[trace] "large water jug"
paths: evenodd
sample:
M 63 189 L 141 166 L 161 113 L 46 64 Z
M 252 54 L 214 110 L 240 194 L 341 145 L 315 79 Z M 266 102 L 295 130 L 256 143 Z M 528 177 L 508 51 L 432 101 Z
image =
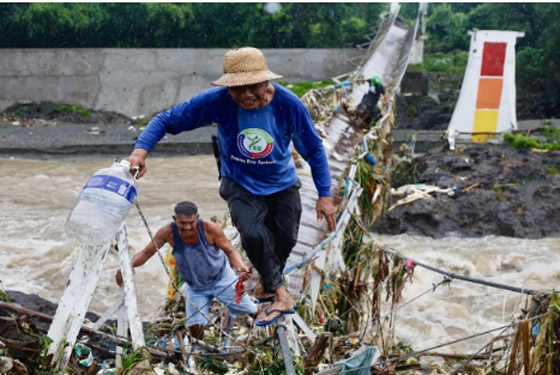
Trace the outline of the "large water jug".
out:
M 98 170 L 88 181 L 78 197 L 78 201 L 68 217 L 65 227 L 66 231 L 70 236 L 78 239 L 82 244 L 98 246 L 110 243 L 119 229 L 122 222 L 128 213 L 137 194 L 136 185 L 136 180 L 130 172 L 130 163 L 124 160 L 119 162 L 114 162 L 111 167 Z

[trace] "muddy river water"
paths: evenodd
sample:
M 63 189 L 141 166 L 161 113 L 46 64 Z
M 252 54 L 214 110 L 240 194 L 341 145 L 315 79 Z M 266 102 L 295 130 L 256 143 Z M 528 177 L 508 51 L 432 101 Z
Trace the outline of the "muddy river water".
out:
M 0 244 L 0 280 L 4 289 L 36 294 L 54 302 L 58 302 L 72 268 L 79 242 L 65 235 L 64 223 L 83 185 L 95 171 L 111 164 L 111 158 L 39 161 L 35 160 L 0 159 Z M 451 236 L 436 240 L 426 237 L 402 235 L 398 236 L 374 236 L 375 241 L 421 262 L 450 272 L 527 289 L 558 289 L 560 285 L 560 238 L 526 240 L 492 236 L 473 239 L 458 238 Z M 440 286 L 402 308 L 398 313 L 397 336 L 418 350 L 507 324 L 526 306 L 526 297 L 520 294 L 455 280 L 448 286 Z M 218 194 L 219 183 L 214 157 L 204 156 L 148 158 L 148 173 L 138 183 L 138 201 L 153 232 L 170 221 L 173 207 L 178 201 L 191 200 L 197 203 L 202 217 L 223 217 L 228 207 Z M 165 297 L 167 275 L 159 259 L 153 256 L 136 274 L 140 312 L 145 319 L 153 318 Z M 113 251 L 108 257 L 89 310 L 100 314 L 112 305 L 119 293 L 114 277 L 118 264 L 118 255 Z M 442 275 L 417 267 L 410 282 L 404 289 L 402 302 L 407 302 L 430 289 L 442 280 Z M 148 232 L 134 206 L 126 219 L 132 254 L 141 250 L 149 241 Z M 476 351 L 493 336 L 484 337 L 440 349 L 440 351 Z

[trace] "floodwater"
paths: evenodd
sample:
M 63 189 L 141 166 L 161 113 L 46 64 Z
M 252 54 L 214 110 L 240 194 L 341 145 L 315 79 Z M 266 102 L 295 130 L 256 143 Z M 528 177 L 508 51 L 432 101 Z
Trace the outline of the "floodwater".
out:
M 396 336 L 417 350 L 428 348 L 507 325 L 515 321 L 520 315 L 522 308 L 527 308 L 530 299 L 524 294 L 455 279 L 451 283 L 432 288 L 443 280 L 444 275 L 417 265 L 403 291 L 397 310 Z M 490 236 L 479 238 L 462 238 L 451 236 L 440 239 L 405 234 L 396 236 L 376 235 L 375 240 L 379 245 L 396 251 L 406 257 L 436 269 L 482 281 L 531 290 L 558 290 L 560 286 L 560 238 L 550 238 L 535 240 Z M 500 330 L 491 334 L 440 348 L 439 352 L 475 353 L 497 336 L 513 332 Z M 500 347 L 503 342 L 498 342 L 494 347 Z M 391 307 L 385 305 L 385 312 Z
M 33 293 L 57 303 L 61 296 L 80 245 L 64 233 L 64 223 L 83 185 L 95 171 L 111 164 L 112 158 L 97 159 L 55 160 L 44 161 L 9 159 L 0 159 L 0 233 L 2 237 L 0 248 L 0 279 L 4 289 Z M 525 240 L 491 236 L 477 239 L 449 237 L 441 239 L 404 235 L 396 236 L 375 235 L 375 241 L 419 262 L 450 272 L 522 288 L 543 290 L 558 289 L 560 282 L 560 239 Z M 525 306 L 526 298 L 518 293 L 455 280 L 448 286 L 440 286 L 432 291 L 433 285 L 440 282 L 444 276 L 417 266 L 411 279 L 404 288 L 401 303 L 406 303 L 423 293 L 427 293 L 398 310 L 397 337 L 418 350 L 505 325 L 511 322 Z M 150 230 L 154 233 L 162 226 L 170 222 L 174 205 L 181 200 L 192 200 L 198 204 L 201 216 L 207 219 L 214 215 L 222 219 L 228 207 L 218 194 L 217 169 L 212 155 L 182 157 L 148 158 L 148 173 L 138 182 L 138 202 L 147 219 Z M 157 310 L 164 300 L 167 284 L 167 275 L 158 256 L 154 257 L 136 271 L 139 306 L 143 319 L 150 319 L 157 315 Z M 115 302 L 119 292 L 113 278 L 118 265 L 118 254 L 112 251 L 108 257 L 89 310 L 101 314 Z M 136 254 L 149 242 L 148 230 L 133 206 L 126 220 L 131 253 Z M 474 352 L 500 332 L 439 349 L 443 352 Z
M 2 238 L 0 249 L 0 276 L 4 289 L 33 293 L 57 303 L 61 296 L 75 260 L 79 243 L 64 232 L 65 221 L 81 190 L 91 175 L 97 170 L 111 165 L 112 157 L 98 159 L 68 160 L 52 160 L 48 161 L 0 159 L 0 205 L 0 231 Z M 227 205 L 218 195 L 219 184 L 217 169 L 213 156 L 191 156 L 187 157 L 147 158 L 148 173 L 137 183 L 139 205 L 153 234 L 161 227 L 171 221 L 175 203 L 189 199 L 198 205 L 201 217 L 209 219 L 215 214 L 221 220 L 227 210 Z M 168 277 L 158 256 L 153 256 L 145 265 L 135 271 L 141 313 L 147 320 L 156 314 L 155 308 L 164 300 Z M 89 310 L 100 314 L 113 304 L 119 294 L 119 289 L 114 280 L 114 276 L 119 267 L 118 253 L 112 250 L 108 256 Z M 134 205 L 126 218 L 129 245 L 132 255 L 140 251 L 150 242 L 148 231 Z

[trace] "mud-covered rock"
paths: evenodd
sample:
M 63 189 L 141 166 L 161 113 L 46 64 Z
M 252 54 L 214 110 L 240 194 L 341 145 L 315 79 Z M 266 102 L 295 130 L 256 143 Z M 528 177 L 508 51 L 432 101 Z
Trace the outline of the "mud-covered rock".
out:
M 402 129 L 429 130 L 443 130 L 447 129 L 452 113 L 452 108 L 447 107 L 447 102 L 442 102 L 438 96 L 433 97 L 425 95 L 411 95 L 407 96 L 399 96 L 397 99 L 397 128 Z
M 374 229 L 377 233 L 390 234 L 408 233 L 440 237 L 451 233 L 471 237 L 490 235 L 497 235 L 524 238 L 560 237 L 560 152 L 539 152 L 528 150 L 518 150 L 505 146 L 481 144 L 464 146 L 455 151 L 443 150 L 429 156 L 426 161 L 417 166 L 420 172 L 416 182 L 443 188 L 452 188 L 456 190 L 454 197 L 442 193 L 432 194 L 435 199 L 422 199 L 396 207 L 384 216 Z M 401 198 L 397 196 L 387 205 L 390 206 Z

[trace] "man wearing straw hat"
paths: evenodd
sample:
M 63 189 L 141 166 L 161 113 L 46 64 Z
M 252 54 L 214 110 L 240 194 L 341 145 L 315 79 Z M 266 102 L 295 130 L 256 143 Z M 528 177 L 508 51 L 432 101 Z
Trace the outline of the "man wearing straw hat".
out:
M 139 178 L 146 172 L 145 159 L 157 142 L 167 133 L 175 134 L 216 123 L 219 150 L 221 182 L 220 196 L 227 201 L 233 222 L 240 233 L 242 245 L 251 262 L 260 274 L 260 281 L 255 290 L 254 296 L 259 299 L 272 299 L 272 305 L 257 317 L 256 325 L 268 325 L 284 314 L 293 313 L 293 300 L 285 288 L 282 273 L 290 253 L 296 243 L 302 209 L 299 191 L 301 186 L 292 157 L 292 143 L 311 168 L 314 183 L 319 195 L 316 205 L 317 219 L 325 218 L 330 229 L 334 230 L 336 225 L 335 212 L 330 193 L 331 184 L 327 158 L 320 138 L 304 105 L 295 94 L 270 80 L 283 78 L 269 70 L 263 53 L 256 48 L 246 47 L 228 51 L 224 57 L 224 74 L 212 83 L 218 87 L 204 91 L 187 101 L 159 114 L 151 120 L 138 139 L 135 148 L 127 160 L 131 161 L 131 172 L 139 168 Z

